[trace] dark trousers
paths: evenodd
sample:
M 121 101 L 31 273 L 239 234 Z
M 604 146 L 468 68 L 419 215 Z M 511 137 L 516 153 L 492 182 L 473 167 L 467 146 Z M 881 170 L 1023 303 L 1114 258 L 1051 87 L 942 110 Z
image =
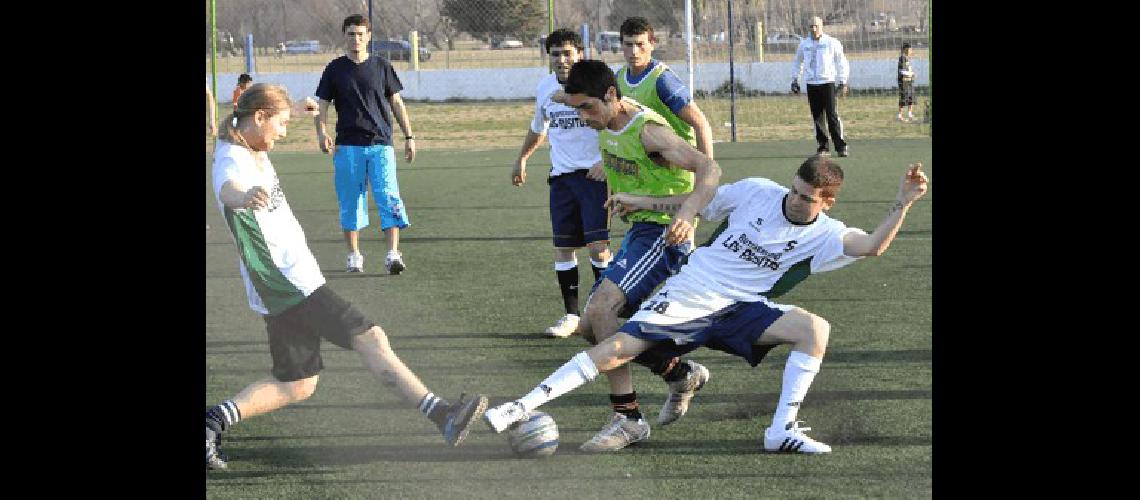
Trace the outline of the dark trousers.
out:
M 837 151 L 846 150 L 847 144 L 843 136 L 842 123 L 837 111 L 836 86 L 833 82 L 819 85 L 807 84 L 807 90 L 808 100 L 815 127 L 816 139 L 820 150 L 828 151 L 828 131 Z M 826 111 L 826 124 L 823 118 Z

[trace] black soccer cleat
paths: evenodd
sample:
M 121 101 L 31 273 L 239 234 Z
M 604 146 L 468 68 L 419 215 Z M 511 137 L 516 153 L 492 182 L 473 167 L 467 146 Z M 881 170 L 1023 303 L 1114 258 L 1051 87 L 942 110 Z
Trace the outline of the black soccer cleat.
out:
M 459 399 L 448 413 L 446 423 L 441 430 L 447 444 L 453 447 L 459 446 L 467 435 L 471 424 L 474 418 L 483 414 L 487 407 L 489 399 L 485 396 L 477 393 L 474 398 L 464 401 L 466 394 L 461 394 Z
M 206 470 L 217 470 L 226 469 L 228 465 L 226 459 L 225 455 L 220 452 L 219 448 L 221 441 L 220 433 L 216 432 L 207 426 L 206 429 L 205 444 Z

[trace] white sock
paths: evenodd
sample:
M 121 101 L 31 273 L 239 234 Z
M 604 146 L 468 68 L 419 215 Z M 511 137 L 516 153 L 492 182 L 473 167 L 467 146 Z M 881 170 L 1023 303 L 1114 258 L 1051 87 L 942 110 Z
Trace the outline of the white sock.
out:
M 598 268 L 603 269 L 607 268 L 609 263 L 612 258 L 608 260 L 602 261 L 595 261 L 591 256 L 590 261 L 593 266 Z
M 787 424 L 795 420 L 800 406 L 815 376 L 819 371 L 822 360 L 798 351 L 792 351 L 788 358 L 785 366 L 781 396 L 773 418 L 772 428 L 784 429 Z
M 576 255 L 573 260 L 562 262 L 557 260 L 554 264 L 554 269 L 557 271 L 565 271 L 573 269 L 577 267 L 577 260 Z
M 584 351 L 579 353 L 548 377 L 531 392 L 517 401 L 522 404 L 526 411 L 531 411 L 542 405 L 591 381 L 598 375 L 598 370 L 586 352 Z

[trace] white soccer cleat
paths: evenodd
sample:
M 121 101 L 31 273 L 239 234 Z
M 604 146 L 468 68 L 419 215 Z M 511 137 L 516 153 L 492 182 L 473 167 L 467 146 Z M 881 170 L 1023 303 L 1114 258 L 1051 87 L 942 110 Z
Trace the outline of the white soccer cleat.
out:
M 580 322 L 580 317 L 575 314 L 566 314 L 560 319 L 556 325 L 546 328 L 545 332 L 548 337 L 561 338 L 565 338 L 574 334 Z
M 363 272 L 363 255 L 359 253 L 348 253 L 346 261 L 346 272 Z
M 608 452 L 620 450 L 634 443 L 646 440 L 650 435 L 650 427 L 646 419 L 631 420 L 625 415 L 616 412 L 611 418 L 610 422 L 588 441 L 580 446 L 580 450 L 586 452 Z
M 402 254 L 396 250 L 392 250 L 387 253 L 385 265 L 390 274 L 394 275 L 398 275 L 407 268 L 402 260 Z
M 690 402 L 695 395 L 710 378 L 710 372 L 706 367 L 691 360 L 686 360 L 683 362 L 689 365 L 690 371 L 684 379 L 679 380 L 668 383 L 670 392 L 658 415 L 657 424 L 667 425 L 677 420 L 687 412 Z
M 527 413 L 522 404 L 517 401 L 513 401 L 488 409 L 484 414 L 484 420 L 496 433 L 500 433 L 514 423 L 524 419 Z
M 815 440 L 805 435 L 804 432 L 812 429 L 808 427 L 799 427 L 800 421 L 795 421 L 787 424 L 785 429 L 781 430 L 771 426 L 764 432 L 764 451 L 773 452 L 814 454 L 829 453 L 833 450 L 830 446 Z

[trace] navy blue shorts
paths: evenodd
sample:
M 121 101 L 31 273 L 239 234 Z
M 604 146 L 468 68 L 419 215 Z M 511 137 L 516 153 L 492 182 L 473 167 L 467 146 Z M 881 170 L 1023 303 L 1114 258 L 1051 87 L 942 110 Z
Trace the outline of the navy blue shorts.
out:
M 660 306 L 662 301 L 652 300 L 618 330 L 638 338 L 658 342 L 653 348 L 667 357 L 681 356 L 703 345 L 707 347 L 744 358 L 752 367 L 757 366 L 772 346 L 754 351 L 753 345 L 770 326 L 785 313 L 775 305 L 764 301 L 754 302 L 735 302 L 708 315 L 674 324 L 658 324 L 663 312 L 668 315 L 668 301 L 666 297 L 665 307 Z
M 676 274 L 684 263 L 692 247 L 690 240 L 677 245 L 667 245 L 662 238 L 669 226 L 654 223 L 636 222 L 625 235 L 620 250 L 614 257 L 599 280 L 593 286 L 591 293 L 595 290 L 602 279 L 608 279 L 619 287 L 625 296 L 626 308 L 619 316 L 628 317 L 636 307 L 670 276 Z
M 553 246 L 561 248 L 578 248 L 595 241 L 605 241 L 609 239 L 608 214 L 604 206 L 607 196 L 607 183 L 593 180 L 586 177 L 586 170 L 578 170 L 548 179 L 550 212 L 553 234 Z

